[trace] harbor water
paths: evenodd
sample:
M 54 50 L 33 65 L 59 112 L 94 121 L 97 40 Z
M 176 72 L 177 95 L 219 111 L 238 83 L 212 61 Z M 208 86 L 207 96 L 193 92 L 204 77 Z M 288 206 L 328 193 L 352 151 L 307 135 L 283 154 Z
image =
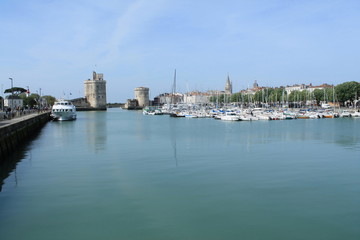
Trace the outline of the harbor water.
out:
M 33 239 L 87 239 L 164 240 L 274 239 L 359 240 L 360 235 L 360 118 L 316 119 L 269 121 L 228 122 L 204 118 L 200 119 L 172 118 L 166 115 L 158 116 L 143 115 L 140 111 L 127 111 L 119 109 L 110 109 L 103 112 L 78 112 L 78 120 L 69 122 L 49 122 L 29 144 L 10 156 L 6 163 L 1 165 L 0 220 L 0 235 L 2 240 Z

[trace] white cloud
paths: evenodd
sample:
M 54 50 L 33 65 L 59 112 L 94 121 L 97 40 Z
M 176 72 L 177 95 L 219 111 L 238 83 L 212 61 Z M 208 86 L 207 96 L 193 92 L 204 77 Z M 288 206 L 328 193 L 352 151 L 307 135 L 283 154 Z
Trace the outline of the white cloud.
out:
M 157 18 L 165 10 L 167 5 L 166 1 L 162 0 L 148 1 L 143 0 L 139 0 L 132 3 L 127 7 L 125 11 L 122 11 L 117 18 L 114 27 L 106 44 L 106 64 L 120 59 L 124 57 L 123 51 L 126 52 L 128 46 L 130 46 L 133 42 L 146 41 L 144 34 L 149 26 L 153 18 Z M 136 52 L 132 53 L 136 55 Z

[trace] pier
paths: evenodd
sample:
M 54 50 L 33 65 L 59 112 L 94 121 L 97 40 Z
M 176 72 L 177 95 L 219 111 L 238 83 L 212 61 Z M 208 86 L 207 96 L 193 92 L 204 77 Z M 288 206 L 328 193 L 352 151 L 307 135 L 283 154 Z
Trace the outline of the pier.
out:
M 10 154 L 15 151 L 18 147 L 26 142 L 29 138 L 46 124 L 50 119 L 50 111 L 40 112 L 33 113 L 26 115 L 21 116 L 7 120 L 0 121 L 0 162 L 2 162 L 6 156 Z

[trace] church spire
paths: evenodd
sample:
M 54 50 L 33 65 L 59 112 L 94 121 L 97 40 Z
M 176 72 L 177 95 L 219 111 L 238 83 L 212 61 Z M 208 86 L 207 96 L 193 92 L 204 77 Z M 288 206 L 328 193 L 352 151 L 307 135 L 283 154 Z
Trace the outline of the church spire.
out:
M 228 74 L 226 83 L 225 88 L 225 94 L 232 94 L 232 83 L 230 79 L 229 74 Z

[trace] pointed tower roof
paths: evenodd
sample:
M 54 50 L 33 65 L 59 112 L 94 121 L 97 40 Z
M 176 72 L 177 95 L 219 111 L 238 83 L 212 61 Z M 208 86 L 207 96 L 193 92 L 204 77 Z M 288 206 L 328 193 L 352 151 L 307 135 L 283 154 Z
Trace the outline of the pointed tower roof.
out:
M 225 93 L 228 94 L 232 94 L 232 84 L 229 76 L 228 74 L 225 88 Z

